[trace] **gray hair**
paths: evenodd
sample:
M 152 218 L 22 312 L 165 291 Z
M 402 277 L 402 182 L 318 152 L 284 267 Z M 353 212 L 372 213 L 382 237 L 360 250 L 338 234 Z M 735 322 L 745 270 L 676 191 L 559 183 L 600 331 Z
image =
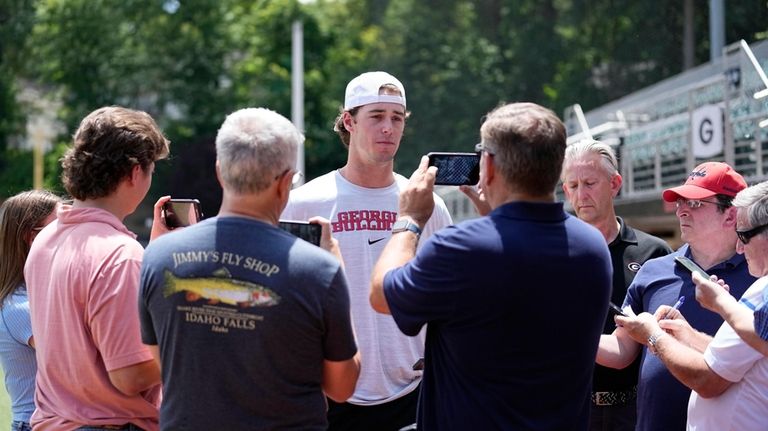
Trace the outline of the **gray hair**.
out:
M 587 155 L 594 154 L 600 156 L 601 160 L 601 164 L 610 178 L 618 173 L 618 162 L 616 154 L 611 146 L 599 141 L 591 139 L 585 139 L 570 145 L 566 148 L 565 155 L 564 167 L 570 163 Z M 566 171 L 563 168 L 563 173 Z
M 304 137 L 288 119 L 273 111 L 263 108 L 245 108 L 229 114 L 216 135 L 216 150 L 222 182 L 235 193 L 252 193 L 261 191 L 269 187 L 277 176 L 296 166 L 298 146 L 303 143 Z
M 749 187 L 739 192 L 732 201 L 732 205 L 738 209 L 746 209 L 749 221 L 751 228 L 768 224 L 768 181 L 765 181 Z

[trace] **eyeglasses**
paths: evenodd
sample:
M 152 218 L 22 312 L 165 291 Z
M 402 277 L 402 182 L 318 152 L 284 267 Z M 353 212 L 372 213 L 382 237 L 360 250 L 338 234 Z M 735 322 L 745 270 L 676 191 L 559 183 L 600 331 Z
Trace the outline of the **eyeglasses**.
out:
M 681 208 L 684 205 L 688 206 L 691 209 L 696 209 L 702 206 L 704 203 L 717 205 L 722 206 L 719 202 L 714 202 L 702 200 L 690 199 L 684 199 L 680 198 L 675 201 L 675 205 L 677 209 Z
M 301 171 L 297 171 L 293 174 L 292 179 L 292 189 L 300 186 L 303 182 L 304 175 Z
M 482 142 L 475 144 L 475 152 L 479 155 L 483 152 L 485 152 L 489 154 L 489 155 L 494 157 L 495 153 L 487 148 L 483 142 Z
M 768 223 L 748 230 L 736 230 L 737 237 L 744 245 L 748 244 L 751 239 L 757 235 L 768 229 Z
M 291 190 L 301 185 L 304 176 L 301 171 L 296 170 L 292 175 L 291 186 Z M 289 168 L 276 176 L 275 176 L 274 180 L 278 179 L 285 175 L 293 169 Z

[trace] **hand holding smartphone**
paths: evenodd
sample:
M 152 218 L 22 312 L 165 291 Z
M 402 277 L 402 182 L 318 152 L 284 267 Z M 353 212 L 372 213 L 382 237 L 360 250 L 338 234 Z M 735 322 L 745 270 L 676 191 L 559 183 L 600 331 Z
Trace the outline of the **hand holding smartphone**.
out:
M 202 213 L 200 209 L 200 202 L 196 199 L 172 199 L 166 201 L 162 208 L 163 218 L 168 229 L 172 230 L 181 227 L 185 227 L 198 222 L 202 219 Z
M 320 224 L 298 221 L 280 220 L 278 226 L 278 227 L 295 236 L 313 244 L 319 247 L 320 246 L 321 234 L 322 228 Z
M 426 155 L 429 157 L 429 166 L 434 166 L 438 167 L 435 185 L 476 185 L 479 181 L 479 164 L 480 158 L 478 154 L 474 153 L 435 152 L 431 152 Z
M 684 256 L 676 256 L 675 259 L 676 263 L 680 265 L 690 272 L 692 273 L 697 272 L 706 280 L 709 280 L 709 275 L 698 265 L 690 259 Z
M 609 302 L 609 307 L 614 313 L 624 317 L 628 317 L 628 316 L 619 306 L 614 303 L 610 301 Z

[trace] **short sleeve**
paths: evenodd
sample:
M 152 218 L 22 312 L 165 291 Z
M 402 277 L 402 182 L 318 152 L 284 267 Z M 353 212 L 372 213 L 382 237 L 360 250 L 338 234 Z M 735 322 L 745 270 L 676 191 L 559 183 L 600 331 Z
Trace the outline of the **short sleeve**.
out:
M 88 320 L 94 342 L 103 357 L 106 369 L 111 371 L 140 363 L 152 359 L 151 351 L 141 342 L 139 318 L 136 308 L 138 295 L 140 266 L 140 260 L 135 258 L 126 258 L 103 270 L 98 279 L 91 289 L 88 305 Z
M 25 296 L 11 294 L 1 309 L 3 323 L 9 333 L 14 340 L 23 345 L 29 345 L 29 339 L 33 336 L 31 325 L 29 303 Z
M 142 342 L 147 345 L 156 345 L 158 344 L 153 321 L 149 308 L 149 304 L 151 299 L 151 294 L 155 281 L 151 274 L 148 265 L 142 265 L 141 272 L 140 286 L 138 298 L 138 310 Z
M 402 267 L 390 271 L 385 275 L 383 283 L 384 294 L 393 317 L 401 332 L 410 336 L 417 335 L 425 323 L 446 319 L 455 310 L 455 301 L 459 287 L 464 282 L 453 268 L 465 266 L 462 256 L 453 248 L 449 247 L 440 233 L 427 240 L 414 258 Z
M 737 382 L 743 379 L 744 375 L 752 368 L 757 361 L 763 358 L 763 355 L 748 345 L 737 334 L 729 325 L 723 324 L 707 347 L 704 353 L 704 359 L 712 370 L 720 376 L 725 379 L 732 382 Z
M 642 292 L 645 292 L 649 284 L 654 277 L 654 267 L 647 262 L 643 264 L 635 277 L 628 287 L 627 292 L 622 307 L 630 306 L 634 313 L 639 315 L 643 312 L 652 312 L 645 309 L 643 301 Z
M 351 322 L 350 301 L 347 283 L 343 271 L 340 267 L 332 280 L 324 303 L 323 316 L 324 324 L 326 329 L 323 340 L 324 359 L 332 361 L 341 361 L 350 359 L 357 353 L 357 347 Z
M 764 340 L 768 341 L 768 302 L 765 302 L 759 307 L 755 310 L 754 315 L 754 320 L 755 332 Z

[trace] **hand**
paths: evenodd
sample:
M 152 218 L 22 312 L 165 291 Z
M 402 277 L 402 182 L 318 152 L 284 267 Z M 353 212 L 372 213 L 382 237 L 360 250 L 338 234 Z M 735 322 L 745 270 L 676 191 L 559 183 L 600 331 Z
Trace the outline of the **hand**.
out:
M 162 215 L 162 208 L 165 203 L 171 199 L 171 196 L 163 196 L 158 199 L 154 205 L 153 212 L 153 219 L 151 231 L 150 236 L 150 241 L 151 241 L 164 234 L 171 232 L 166 225 Z
M 480 216 L 484 216 L 491 212 L 491 208 L 489 203 L 487 202 L 481 186 L 479 185 L 475 187 L 471 186 L 462 185 L 458 188 L 471 200 Z
M 724 280 L 720 279 L 716 275 L 711 275 L 709 280 L 707 280 L 697 273 L 693 273 L 693 281 L 696 286 L 695 295 L 698 302 L 705 308 L 716 313 L 720 314 L 728 302 L 737 302 L 729 293 L 729 287 Z
M 334 255 L 340 262 L 343 268 L 344 264 L 338 241 L 332 237 L 331 230 L 331 225 L 329 220 L 323 217 L 317 216 L 308 219 L 309 223 L 318 224 L 321 226 L 321 232 L 320 247 Z
M 399 217 L 409 217 L 423 229 L 432 214 L 434 207 L 433 189 L 437 170 L 435 166 L 428 167 L 429 157 L 423 156 L 418 167 L 412 175 L 406 188 L 400 193 L 399 200 Z
M 654 315 L 657 321 L 668 319 L 681 319 L 685 321 L 685 319 L 681 312 L 677 309 L 671 306 L 667 305 L 660 305 L 657 309 Z
M 646 312 L 643 312 L 635 317 L 623 316 L 618 315 L 614 316 L 614 320 L 618 326 L 622 328 L 633 339 L 639 344 L 646 345 L 649 337 L 660 330 L 656 317 Z

